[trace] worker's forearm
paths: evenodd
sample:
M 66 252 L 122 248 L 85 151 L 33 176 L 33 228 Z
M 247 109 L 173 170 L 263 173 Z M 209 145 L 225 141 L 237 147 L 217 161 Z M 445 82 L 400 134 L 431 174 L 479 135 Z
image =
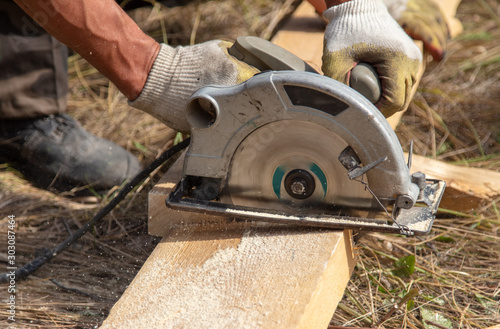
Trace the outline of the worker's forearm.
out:
M 350 0 L 325 0 L 326 6 L 327 8 L 347 2 L 352 1 Z
M 15 0 L 15 2 L 52 35 L 72 49 L 77 52 L 102 73 L 109 78 L 128 99 L 132 100 L 138 97 L 146 81 L 149 72 L 159 50 L 159 44 L 151 38 L 143 33 L 131 18 L 118 6 L 114 0 L 101 0 L 97 1 L 79 0 Z
M 309 3 L 312 4 L 316 11 L 320 14 L 322 14 L 326 9 L 331 7 L 337 5 L 341 4 L 345 2 L 352 1 L 350 0 L 308 0 Z

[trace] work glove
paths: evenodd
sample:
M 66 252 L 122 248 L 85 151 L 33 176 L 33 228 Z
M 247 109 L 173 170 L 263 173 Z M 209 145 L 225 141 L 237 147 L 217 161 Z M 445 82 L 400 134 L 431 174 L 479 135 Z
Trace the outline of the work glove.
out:
M 435 61 L 439 61 L 445 56 L 446 44 L 450 36 L 448 26 L 444 15 L 434 0 L 384 0 L 390 14 L 396 20 L 409 36 L 416 40 L 420 40 L 424 43 L 424 47 L 432 56 Z
M 228 53 L 228 49 L 233 45 L 229 42 L 215 40 L 191 46 L 173 48 L 165 44 L 161 44 L 161 48 L 149 74 L 145 85 L 138 98 L 128 104 L 150 114 L 177 131 L 189 132 L 191 127 L 186 118 L 185 111 L 188 99 L 197 90 L 206 85 L 233 85 L 243 82 L 259 72 L 257 69 L 243 62 L 239 61 Z
M 359 63 L 367 63 L 373 66 L 378 73 L 382 89 L 382 95 L 380 100 L 376 105 L 386 118 L 398 111 L 406 109 L 411 99 L 411 90 L 416 81 L 416 77 L 422 57 L 420 50 L 391 16 L 382 0 L 353 0 L 329 8 L 324 12 L 324 16 L 329 22 L 326 28 L 325 34 L 322 71 L 325 75 L 342 82 L 348 84 L 351 69 Z

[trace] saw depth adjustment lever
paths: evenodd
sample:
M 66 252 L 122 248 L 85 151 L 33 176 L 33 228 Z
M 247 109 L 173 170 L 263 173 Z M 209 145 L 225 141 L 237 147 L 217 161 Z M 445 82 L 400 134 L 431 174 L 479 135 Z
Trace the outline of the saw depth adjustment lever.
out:
M 273 70 L 275 71 L 284 70 L 303 71 L 320 74 L 308 64 L 297 56 L 285 49 L 267 40 L 258 37 L 250 36 L 242 36 L 237 38 L 234 44 L 229 50 L 229 54 L 246 63 L 255 67 L 261 71 Z M 365 63 L 359 63 L 352 69 L 349 82 L 351 87 L 357 91 L 374 104 L 380 100 L 381 96 L 381 87 L 378 75 L 374 68 L 370 65 Z

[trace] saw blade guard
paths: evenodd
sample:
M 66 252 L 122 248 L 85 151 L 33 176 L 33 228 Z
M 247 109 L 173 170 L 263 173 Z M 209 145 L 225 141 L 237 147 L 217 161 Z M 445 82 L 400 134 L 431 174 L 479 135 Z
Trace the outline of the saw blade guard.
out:
M 184 163 L 184 175 L 219 179 L 223 180 L 227 179 L 233 155 L 244 140 L 259 128 L 272 124 L 265 139 L 252 143 L 253 147 L 247 147 L 247 157 L 249 162 L 278 135 L 273 136 L 273 129 L 287 129 L 287 122 L 306 122 L 320 127 L 318 134 L 324 129 L 332 133 L 332 143 L 338 143 L 337 138 L 345 145 L 359 162 L 357 166 L 361 176 L 366 178 L 370 189 L 378 199 L 394 201 L 399 208 L 412 208 L 420 191 L 419 187 L 413 183 L 399 140 L 385 118 L 375 106 L 354 90 L 343 84 L 327 77 L 308 72 L 286 71 L 272 71 L 259 74 L 239 85 L 226 87 L 218 86 L 209 86 L 199 89 L 190 99 L 186 112 L 187 118 L 192 126 L 191 141 Z M 348 176 L 348 168 L 343 172 Z

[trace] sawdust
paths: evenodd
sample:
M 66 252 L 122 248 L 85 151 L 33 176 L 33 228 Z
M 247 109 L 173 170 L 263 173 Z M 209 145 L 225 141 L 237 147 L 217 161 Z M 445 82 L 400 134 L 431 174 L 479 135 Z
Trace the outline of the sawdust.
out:
M 318 238 L 306 233 L 307 238 L 300 240 L 304 243 L 297 245 L 287 234 L 277 231 L 266 232 L 254 229 L 245 231 L 239 246 L 220 249 L 203 263 L 184 267 L 170 257 L 156 257 L 147 270 L 147 274 L 138 275 L 136 281 L 122 298 L 123 302 L 132 305 L 126 313 L 121 306 L 121 313 L 112 312 L 101 328 L 137 328 L 141 327 L 156 328 L 252 328 L 269 327 L 269 321 L 271 317 L 274 324 L 296 322 L 300 319 L 289 319 L 288 316 L 296 317 L 303 312 L 292 312 L 284 310 L 298 304 L 303 294 L 302 287 L 308 284 L 310 274 L 303 271 L 304 266 L 323 271 L 327 264 L 317 264 L 316 253 L 320 240 L 325 238 L 324 233 L 315 232 Z M 293 292 L 275 291 L 270 287 L 262 287 L 260 282 L 273 282 L 273 280 L 286 280 L 286 285 Z M 159 302 L 149 304 L 146 300 Z M 269 268 L 261 268 L 263 263 Z M 279 274 L 277 278 L 270 277 Z

